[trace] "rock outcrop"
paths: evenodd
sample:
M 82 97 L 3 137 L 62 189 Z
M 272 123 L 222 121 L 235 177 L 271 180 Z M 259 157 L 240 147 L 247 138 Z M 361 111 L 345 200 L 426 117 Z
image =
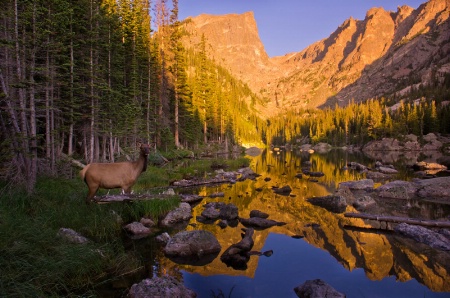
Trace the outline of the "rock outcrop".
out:
M 449 2 L 441 0 L 430 0 L 416 9 L 406 6 L 398 7 L 397 11 L 387 11 L 382 8 L 371 8 L 363 20 L 357 20 L 351 17 L 343 22 L 329 37 L 314 43 L 299 52 L 289 53 L 283 56 L 269 58 L 259 37 L 257 25 L 252 12 L 217 16 L 203 14 L 193 18 L 184 25 L 187 32 L 184 42 L 187 48 L 199 45 L 202 35 L 206 36 L 208 55 L 248 85 L 254 93 L 268 99 L 264 104 L 257 102 L 255 107 L 263 116 L 267 117 L 284 111 L 287 106 L 294 109 L 341 105 L 345 105 L 352 100 L 358 102 L 396 92 L 400 98 L 414 86 L 405 86 L 404 82 L 412 76 L 417 79 L 416 83 L 425 85 L 431 83 L 433 73 L 449 73 L 450 56 L 446 54 L 450 44 Z

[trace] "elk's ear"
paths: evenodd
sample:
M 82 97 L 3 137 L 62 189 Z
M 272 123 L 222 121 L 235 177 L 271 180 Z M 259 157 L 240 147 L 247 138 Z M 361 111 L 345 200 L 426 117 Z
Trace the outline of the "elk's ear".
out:
M 142 147 L 142 143 L 141 142 L 137 142 L 136 145 L 139 149 L 140 148 Z

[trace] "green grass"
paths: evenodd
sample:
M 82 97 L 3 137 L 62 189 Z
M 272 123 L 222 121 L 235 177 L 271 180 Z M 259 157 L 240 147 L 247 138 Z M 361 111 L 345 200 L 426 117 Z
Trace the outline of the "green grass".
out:
M 125 252 L 122 241 L 122 223 L 117 220 L 119 215 L 123 222 L 138 220 L 143 216 L 149 216 L 155 218 L 160 214 L 168 211 L 178 205 L 179 198 L 163 200 L 139 201 L 128 204 L 118 203 L 99 205 L 95 204 L 85 205 L 84 200 L 86 189 L 82 181 L 45 178 L 38 181 L 35 194 L 31 196 L 19 191 L 2 195 L 0 202 L 0 266 L 2 273 L 0 279 L 0 297 L 31 297 L 72 296 L 75 292 L 82 296 L 95 296 L 94 286 L 111 275 L 119 275 L 142 265 L 134 254 Z M 87 245 L 71 244 L 56 235 L 61 227 L 71 228 L 91 240 Z
M 20 189 L 7 192 L 0 189 L 0 297 L 85 297 L 96 296 L 95 287 L 114 277 L 135 270 L 143 265 L 143 258 L 134 251 L 126 251 L 123 241 L 123 224 L 146 216 L 155 219 L 179 205 L 179 198 L 159 199 L 127 203 L 119 202 L 107 204 L 85 204 L 87 186 L 79 179 L 71 180 L 47 177 L 41 177 L 38 181 L 34 195 L 28 195 Z M 249 161 L 243 158 L 234 161 L 216 160 L 177 161 L 161 167 L 149 166 L 147 171 L 140 176 L 137 183 L 133 188 L 135 193 L 152 192 L 150 188 L 155 187 L 154 192 L 161 192 L 157 187 L 168 186 L 171 182 L 190 176 L 205 176 L 205 172 L 213 172 L 211 165 L 226 165 L 227 171 L 248 165 Z M 72 244 L 57 236 L 59 228 L 71 228 L 91 240 L 88 244 Z M 0 182 L 0 187 L 7 185 Z M 100 194 L 107 193 L 103 189 Z

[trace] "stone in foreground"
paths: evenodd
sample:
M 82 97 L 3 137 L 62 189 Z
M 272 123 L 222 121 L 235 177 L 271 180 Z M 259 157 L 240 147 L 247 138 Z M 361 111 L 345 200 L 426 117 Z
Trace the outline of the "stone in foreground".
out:
M 299 298 L 304 298 L 325 298 L 323 297 L 332 298 L 345 298 L 346 296 L 336 290 L 321 279 L 317 279 L 313 280 L 308 280 L 303 284 L 293 289 Z
M 169 276 L 165 276 L 161 277 L 156 277 L 149 279 L 145 279 L 138 283 L 133 285 L 130 290 L 128 297 L 133 298 L 149 298 L 151 297 L 168 298 L 176 297 L 181 298 L 192 298 L 197 297 L 196 293 L 190 289 L 185 287 L 182 283 L 173 277 Z
M 221 246 L 215 236 L 210 232 L 202 230 L 196 230 L 194 231 L 185 231 L 175 234 L 168 242 L 164 249 L 165 255 L 175 262 L 180 264 L 199 265 L 204 265 L 209 263 L 217 257 L 221 250 Z

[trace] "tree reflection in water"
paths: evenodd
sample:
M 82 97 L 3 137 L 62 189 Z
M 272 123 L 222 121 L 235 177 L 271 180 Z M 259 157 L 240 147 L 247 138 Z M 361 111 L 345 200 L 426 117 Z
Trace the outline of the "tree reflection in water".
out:
M 254 251 L 273 251 L 272 257 L 250 256 L 246 270 L 234 270 L 222 262 L 219 257 L 206 266 L 177 265 L 161 256 L 159 262 L 167 271 L 182 270 L 185 285 L 198 293 L 200 297 L 211 297 L 211 293 L 219 291 L 226 294 L 233 288 L 232 297 L 297 297 L 292 289 L 308 279 L 321 278 L 348 297 L 448 297 L 450 292 L 450 253 L 435 250 L 394 234 L 374 229 L 349 229 L 345 226 L 374 227 L 360 219 L 345 218 L 343 213 L 335 214 L 307 202 L 307 198 L 329 195 L 337 189 L 340 182 L 366 178 L 364 174 L 346 168 L 347 163 L 353 161 L 372 167 L 375 161 L 360 154 L 353 154 L 340 150 L 334 150 L 326 154 L 310 154 L 298 152 L 276 152 L 264 151 L 260 156 L 252 157 L 251 168 L 261 176 L 254 181 L 248 180 L 231 185 L 224 185 L 199 189 L 198 193 L 204 196 L 218 191 L 226 193 L 224 198 L 206 199 L 193 209 L 193 218 L 188 229 L 203 229 L 214 233 L 222 246 L 222 252 L 233 244 L 241 241 L 241 224 L 223 229 L 214 224 L 203 224 L 195 221 L 196 216 L 201 214 L 203 203 L 224 201 L 238 206 L 240 217 L 248 218 L 251 210 L 258 210 L 268 213 L 271 219 L 287 223 L 283 226 L 277 226 L 254 232 Z M 416 208 L 431 209 L 418 212 L 448 217 L 450 207 L 416 203 Z M 325 176 L 316 178 L 317 182 L 312 182 L 307 175 L 297 178 L 305 164 L 311 164 L 311 170 L 323 172 Z M 400 160 L 396 167 L 402 171 L 392 179 L 407 179 L 410 175 L 404 166 L 406 161 Z M 289 196 L 277 195 L 271 188 L 287 186 L 293 188 Z M 354 212 L 353 207 L 348 206 L 346 212 Z

